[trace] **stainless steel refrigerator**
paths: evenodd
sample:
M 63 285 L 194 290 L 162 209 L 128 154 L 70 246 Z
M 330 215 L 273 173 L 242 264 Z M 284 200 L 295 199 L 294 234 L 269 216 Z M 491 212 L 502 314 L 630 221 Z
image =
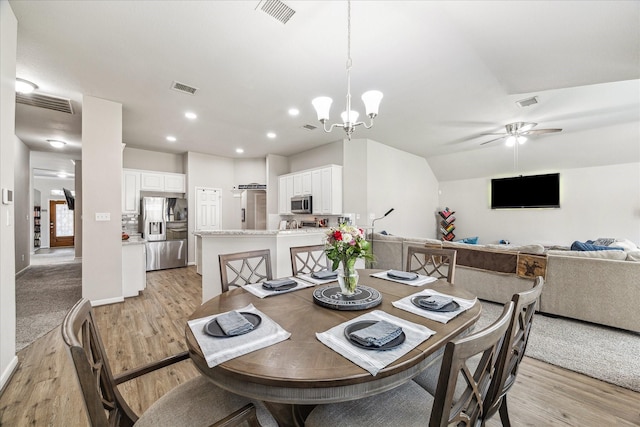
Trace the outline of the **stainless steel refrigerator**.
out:
M 140 224 L 142 236 L 146 241 L 146 271 L 156 270 L 187 266 L 187 226 L 188 222 L 187 209 L 187 200 L 183 198 L 145 197 L 141 201 L 141 219 Z

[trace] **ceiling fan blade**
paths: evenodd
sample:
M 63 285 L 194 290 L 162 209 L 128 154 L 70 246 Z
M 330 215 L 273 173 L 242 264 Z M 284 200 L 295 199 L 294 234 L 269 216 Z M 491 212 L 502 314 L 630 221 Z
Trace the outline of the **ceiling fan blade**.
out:
M 520 133 L 523 135 L 537 135 L 550 133 L 554 133 L 562 131 L 562 129 L 561 129 L 555 128 L 557 129 L 544 129 L 532 130 Z
M 497 138 L 481 143 L 480 145 L 484 145 L 492 142 L 497 141 L 504 138 L 508 136 L 503 134 L 501 137 Z

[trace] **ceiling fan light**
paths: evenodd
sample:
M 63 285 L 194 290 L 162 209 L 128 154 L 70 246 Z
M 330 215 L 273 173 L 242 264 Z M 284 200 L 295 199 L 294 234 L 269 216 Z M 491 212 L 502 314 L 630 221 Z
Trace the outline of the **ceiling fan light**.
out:
M 329 119 L 329 113 L 332 102 L 332 100 L 330 97 L 322 96 L 316 98 L 312 100 L 312 104 L 316 111 L 319 122 L 323 122 Z
M 371 118 L 375 118 L 378 114 L 379 108 L 380 103 L 383 97 L 383 93 L 379 91 L 375 90 L 371 90 L 363 93 L 361 97 L 365 106 L 366 111 L 366 115 Z
M 514 146 L 516 141 L 516 137 L 512 135 L 506 139 L 505 143 L 507 147 L 512 147 Z
M 354 124 L 358 121 L 359 114 L 357 111 L 351 110 L 349 112 L 345 111 L 341 114 L 341 118 L 344 124 Z
M 520 144 L 524 144 L 527 140 L 527 138 L 521 135 L 518 135 L 516 138 L 518 143 Z

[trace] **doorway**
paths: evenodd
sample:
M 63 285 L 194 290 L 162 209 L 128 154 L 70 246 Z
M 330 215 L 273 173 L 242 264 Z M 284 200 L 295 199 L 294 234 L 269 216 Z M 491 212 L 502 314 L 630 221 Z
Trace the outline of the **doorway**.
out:
M 49 200 L 49 217 L 50 227 L 49 231 L 50 243 L 50 248 L 59 247 L 65 247 L 74 246 L 74 212 L 68 208 L 67 203 L 63 200 Z

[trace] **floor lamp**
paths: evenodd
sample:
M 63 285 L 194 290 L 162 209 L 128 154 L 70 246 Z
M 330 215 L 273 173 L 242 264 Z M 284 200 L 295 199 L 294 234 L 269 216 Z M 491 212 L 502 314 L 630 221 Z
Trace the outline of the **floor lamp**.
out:
M 376 221 L 384 218 L 394 211 L 394 208 L 392 208 L 388 210 L 383 216 L 373 219 L 372 223 L 371 242 L 371 252 L 373 255 L 373 244 L 375 228 L 375 223 Z

